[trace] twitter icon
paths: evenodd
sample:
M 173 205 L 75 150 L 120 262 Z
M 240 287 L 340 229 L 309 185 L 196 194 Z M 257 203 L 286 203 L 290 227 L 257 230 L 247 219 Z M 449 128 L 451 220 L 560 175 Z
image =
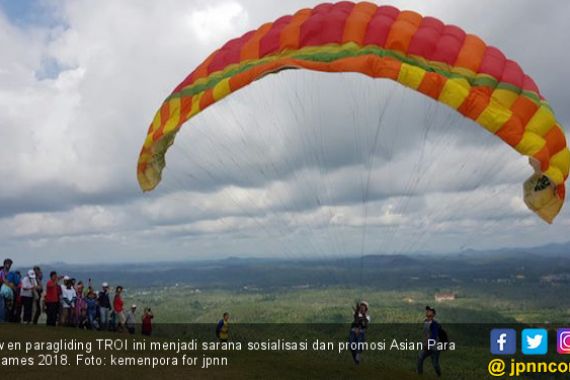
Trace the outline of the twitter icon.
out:
M 547 330 L 543 329 L 524 329 L 522 332 L 522 337 L 521 341 L 522 345 L 522 353 L 526 355 L 545 355 L 548 350 L 548 335 Z

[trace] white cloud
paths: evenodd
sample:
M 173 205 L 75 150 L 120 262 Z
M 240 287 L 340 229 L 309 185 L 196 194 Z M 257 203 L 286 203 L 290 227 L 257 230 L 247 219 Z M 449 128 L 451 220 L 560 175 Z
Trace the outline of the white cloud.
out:
M 248 13 L 240 3 L 231 1 L 207 6 L 195 10 L 193 9 L 187 19 L 188 23 L 193 33 L 202 44 L 219 44 L 230 38 L 236 37 L 232 34 L 237 29 L 241 29 L 248 25 Z
M 45 237 L 54 236 L 58 237 L 70 235 L 91 234 L 105 232 L 109 232 L 121 222 L 127 222 L 123 216 L 115 215 L 110 211 L 101 206 L 80 206 L 68 212 L 42 213 L 31 213 L 19 214 L 11 219 L 2 221 L 2 234 L 18 238 L 27 237 Z

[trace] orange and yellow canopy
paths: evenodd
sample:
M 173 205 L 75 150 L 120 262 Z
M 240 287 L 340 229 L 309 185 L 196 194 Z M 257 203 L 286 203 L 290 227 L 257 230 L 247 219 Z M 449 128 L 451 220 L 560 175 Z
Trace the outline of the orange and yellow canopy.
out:
M 565 183 L 570 169 L 570 155 L 563 130 L 534 82 L 515 61 L 508 59 L 499 49 L 487 45 L 478 37 L 432 17 L 423 17 L 414 11 L 402 11 L 390 6 L 380 6 L 367 2 L 355 3 L 345 1 L 333 4 L 326 3 L 285 16 L 229 41 L 213 53 L 176 87 L 157 112 L 151 124 L 140 154 L 137 170 L 138 181 L 144 191 L 152 190 L 159 184 L 165 163 L 165 154 L 182 124 L 215 102 L 265 75 L 287 69 L 305 69 L 326 72 L 358 72 L 373 78 L 391 79 L 449 106 L 471 119 L 504 141 L 521 154 L 530 157 L 536 172 L 525 184 L 525 200 L 528 206 L 547 222 L 551 222 L 561 209 L 565 195 Z

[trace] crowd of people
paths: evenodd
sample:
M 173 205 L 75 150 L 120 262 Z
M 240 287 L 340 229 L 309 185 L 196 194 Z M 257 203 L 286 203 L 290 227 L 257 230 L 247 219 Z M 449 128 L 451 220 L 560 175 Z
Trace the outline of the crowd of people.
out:
M 46 315 L 46 325 L 51 326 L 65 326 L 96 330 L 117 331 L 127 331 L 131 334 L 135 334 L 137 321 L 137 305 L 131 305 L 130 310 L 125 311 L 122 286 L 116 286 L 112 300 L 110 286 L 106 281 L 101 284 L 101 290 L 96 292 L 90 278 L 86 286 L 81 280 L 59 275 L 56 271 L 52 271 L 44 287 L 43 274 L 39 266 L 35 266 L 22 276 L 21 271 L 11 271 L 13 260 L 5 259 L 0 270 L 0 322 L 29 323 L 37 324 L 43 311 Z M 362 352 L 360 345 L 366 341 L 366 333 L 370 320 L 367 301 L 362 301 L 357 303 L 353 310 L 353 319 L 349 335 L 352 357 L 355 363 L 360 364 Z M 436 310 L 426 305 L 426 317 L 424 321 L 424 340 L 439 340 L 443 331 L 435 318 Z M 423 373 L 423 363 L 429 356 L 437 376 L 441 376 L 439 361 L 439 351 L 433 348 L 420 350 L 416 368 L 419 374 Z M 225 312 L 216 327 L 216 337 L 222 342 L 227 342 L 229 335 L 229 313 Z M 153 314 L 150 308 L 145 308 L 141 320 L 141 334 L 151 336 Z
M 83 281 L 67 276 L 59 275 L 56 271 L 52 271 L 44 285 L 43 273 L 39 266 L 35 266 L 23 275 L 20 271 L 12 270 L 13 260 L 6 258 L 0 270 L 0 323 L 5 322 L 37 324 L 41 316 L 45 312 L 47 326 L 65 326 L 85 329 L 127 332 L 134 335 L 137 324 L 137 305 L 132 304 L 128 311 L 125 307 L 123 297 L 123 286 L 116 286 L 111 300 L 111 290 L 107 282 L 101 283 L 101 290 L 97 292 L 90 278 L 86 285 Z M 150 336 L 152 332 L 152 321 L 154 317 L 150 308 L 145 308 L 140 320 L 141 334 Z

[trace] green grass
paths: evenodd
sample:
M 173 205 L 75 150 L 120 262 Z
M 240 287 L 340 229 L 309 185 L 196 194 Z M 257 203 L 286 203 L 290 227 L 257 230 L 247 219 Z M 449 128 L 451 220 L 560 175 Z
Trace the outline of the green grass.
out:
M 358 299 L 364 298 L 369 302 L 372 322 L 367 335 L 369 342 L 397 339 L 421 340 L 421 325 L 425 304 L 434 305 L 438 310 L 438 318 L 457 345 L 457 350 L 442 353 L 441 364 L 447 379 L 478 379 L 486 377 L 486 366 L 491 357 L 489 353 L 489 330 L 494 327 L 505 326 L 519 328 L 525 323 L 568 320 L 568 310 L 564 305 L 565 294 L 520 283 L 504 284 L 493 283 L 472 287 L 457 286 L 450 290 L 458 291 L 458 299 L 436 305 L 433 299 L 434 292 L 451 289 L 421 286 L 389 290 L 366 288 L 324 287 L 320 288 L 268 290 L 235 290 L 208 288 L 197 291 L 189 285 L 142 289 L 128 289 L 125 304 L 136 303 L 140 308 L 151 306 L 155 315 L 155 332 L 162 336 L 154 339 L 190 339 L 196 337 L 206 341 L 214 339 L 213 325 L 226 310 L 231 314 L 231 340 L 236 341 L 261 341 L 280 338 L 311 341 L 315 339 L 342 342 L 346 340 L 352 313 L 351 308 Z M 362 366 L 355 367 L 348 352 L 294 352 L 290 353 L 244 352 L 218 352 L 212 354 L 227 356 L 230 362 L 228 367 L 204 370 L 193 367 L 179 367 L 151 369 L 143 367 L 117 368 L 106 366 L 95 368 L 65 367 L 2 368 L 2 372 L 6 377 L 31 378 L 58 378 L 72 376 L 87 379 L 141 378 L 276 379 L 310 378 L 345 379 L 357 377 L 387 379 L 416 379 L 415 366 L 417 350 L 410 351 L 364 352 Z M 0 335 L 3 341 L 22 339 L 56 340 L 63 337 L 94 339 L 104 337 L 128 337 L 111 333 L 93 332 L 62 328 L 47 328 L 43 326 L 0 325 Z M 425 379 L 434 378 L 429 359 L 425 364 Z
M 370 312 L 373 323 L 415 323 L 422 321 L 425 305 L 432 305 L 436 307 L 440 318 L 447 323 L 509 323 L 516 322 L 527 323 L 565 320 L 568 316 L 568 309 L 558 305 L 549 306 L 532 304 L 542 302 L 539 296 L 525 302 L 505 296 L 460 292 L 456 300 L 439 304 L 434 301 L 432 290 L 385 291 L 372 289 L 362 289 L 358 290 L 341 288 L 305 289 L 281 291 L 235 291 L 215 289 L 207 289 L 197 293 L 185 287 L 173 287 L 166 289 L 149 289 L 142 291 L 131 291 L 127 300 L 141 306 L 152 306 L 156 322 L 167 323 L 212 323 L 218 320 L 223 312 L 230 312 L 233 322 L 240 323 L 351 323 L 351 309 L 357 300 L 366 299 L 370 305 Z
M 403 367 L 379 355 L 365 355 L 363 364 L 359 367 L 354 366 L 348 353 L 340 355 L 335 354 L 279 353 L 229 353 L 229 366 L 206 369 L 192 367 L 165 367 L 154 369 L 143 367 L 113 367 L 109 366 L 87 367 L 70 366 L 64 367 L 2 367 L 2 375 L 6 378 L 31 379 L 71 378 L 90 379 L 117 379 L 121 378 L 148 379 L 202 378 L 213 379 L 315 379 L 319 378 L 336 379 L 348 379 L 356 377 L 388 379 L 413 379 L 417 378 L 413 370 L 415 353 Z M 4 325 L 0 329 L 3 341 L 25 340 L 54 341 L 61 339 L 93 340 L 99 338 L 127 338 L 125 334 L 92 332 L 66 328 L 50 328 L 42 326 Z M 140 353 L 114 353 L 118 355 L 140 355 Z M 429 379 L 435 378 L 427 373 L 424 378 Z M 96 353 L 96 355 L 108 355 L 105 353 Z

